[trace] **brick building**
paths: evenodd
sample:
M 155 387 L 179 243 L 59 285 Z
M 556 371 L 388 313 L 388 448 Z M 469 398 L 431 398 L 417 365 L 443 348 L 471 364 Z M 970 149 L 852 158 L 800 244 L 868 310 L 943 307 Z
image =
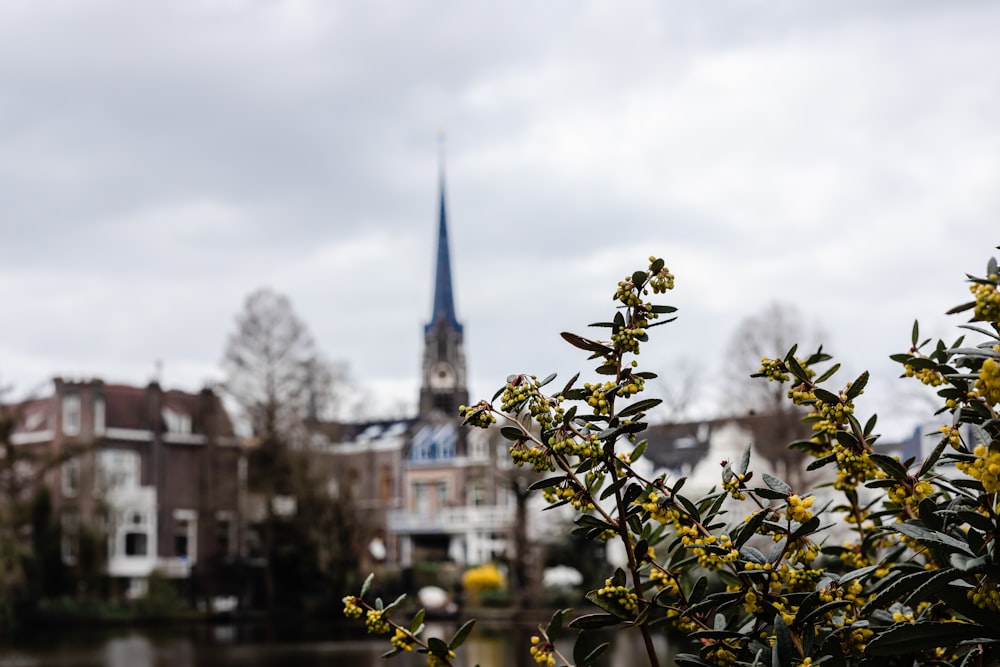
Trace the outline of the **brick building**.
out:
M 50 489 L 53 510 L 61 526 L 63 562 L 73 566 L 78 558 L 81 529 L 95 530 L 106 538 L 105 568 L 116 593 L 134 597 L 144 593 L 148 576 L 155 571 L 173 578 L 189 578 L 196 572 L 212 575 L 239 555 L 241 474 L 243 450 L 220 398 L 208 388 L 196 394 L 162 388 L 155 382 L 143 387 L 104 383 L 100 380 L 70 381 L 56 378 L 50 394 L 21 404 L 12 444 L 33 451 L 35 461 L 49 462 L 38 481 Z

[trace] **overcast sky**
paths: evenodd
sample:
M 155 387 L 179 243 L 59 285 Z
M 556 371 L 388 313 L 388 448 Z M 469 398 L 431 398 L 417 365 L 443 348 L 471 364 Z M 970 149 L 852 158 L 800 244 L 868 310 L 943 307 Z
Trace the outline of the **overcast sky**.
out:
M 584 2 L 358 2 L 242 0 L 40 2 L 15 0 L 0 4 L 0 378 L 25 395 L 55 375 L 144 384 L 161 360 L 163 385 L 190 390 L 221 379 L 220 359 L 245 295 L 262 285 L 286 293 L 328 357 L 346 360 L 372 414 L 413 410 L 418 392 L 422 327 L 430 315 L 438 175 L 437 129 L 446 127 L 448 200 L 457 309 L 464 324 L 472 394 L 489 396 L 511 371 L 567 373 L 585 360 L 557 336 L 608 316 L 615 282 L 656 253 L 677 275 L 678 322 L 659 329 L 643 358 L 653 370 L 702 369 L 701 409 L 715 401 L 727 340 L 741 319 L 776 301 L 794 304 L 854 374 L 868 367 L 876 377 L 859 411 L 895 412 L 894 429 L 909 429 L 908 393 L 888 355 L 905 349 L 914 317 L 931 333 L 953 337 L 960 319 L 942 313 L 968 297 L 963 274 L 982 272 L 1000 237 L 1000 4 L 989 2 Z

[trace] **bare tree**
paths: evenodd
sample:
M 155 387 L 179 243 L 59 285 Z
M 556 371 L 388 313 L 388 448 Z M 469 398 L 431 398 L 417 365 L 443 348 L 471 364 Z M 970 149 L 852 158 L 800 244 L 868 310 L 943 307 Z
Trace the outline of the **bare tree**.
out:
M 283 440 L 287 445 L 307 418 L 320 416 L 333 407 L 337 387 L 341 386 L 345 373 L 343 366 L 333 364 L 322 356 L 306 326 L 293 310 L 289 298 L 264 287 L 246 297 L 243 311 L 237 318 L 237 330 L 229 337 L 223 363 L 226 374 L 225 389 L 241 406 L 256 438 Z
M 803 470 L 801 451 L 787 449 L 789 442 L 807 437 L 810 433 L 809 427 L 800 422 L 804 414 L 787 399 L 787 385 L 749 377 L 759 369 L 763 357 L 783 357 L 794 345 L 798 345 L 799 356 L 804 357 L 815 351 L 818 334 L 807 335 L 803 323 L 803 315 L 792 305 L 774 302 L 760 312 L 741 321 L 731 336 L 725 360 L 723 398 L 725 407 L 723 412 L 742 420 L 753 435 L 755 449 L 770 462 L 776 472 L 794 486 L 801 486 Z
M 256 443 L 250 453 L 248 483 L 250 489 L 263 503 L 264 516 L 261 528 L 261 546 L 266 559 L 265 584 L 268 606 L 273 609 L 276 601 L 275 566 L 278 544 L 275 530 L 288 528 L 276 515 L 275 503 L 278 496 L 307 497 L 315 490 L 303 488 L 310 457 L 306 436 L 307 421 L 317 419 L 331 410 L 337 388 L 341 386 L 344 375 L 343 367 L 332 364 L 322 356 L 306 326 L 293 310 L 288 298 L 269 289 L 260 289 L 247 297 L 225 350 L 223 364 L 226 374 L 225 389 L 240 405 L 253 433 Z
M 691 418 L 692 409 L 700 397 L 703 388 L 702 384 L 705 374 L 700 364 L 690 358 L 678 358 L 661 372 L 658 384 L 659 397 L 663 402 L 657 409 L 657 416 L 663 423 L 678 423 L 683 422 Z

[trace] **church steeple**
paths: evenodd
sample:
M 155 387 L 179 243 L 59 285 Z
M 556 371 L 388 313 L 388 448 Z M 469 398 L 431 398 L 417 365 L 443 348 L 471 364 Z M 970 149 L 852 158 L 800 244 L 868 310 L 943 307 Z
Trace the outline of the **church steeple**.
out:
M 461 333 L 462 327 L 455 312 L 455 296 L 451 283 L 451 256 L 448 250 L 448 208 L 445 200 L 444 175 L 444 167 L 442 163 L 440 181 L 440 195 L 441 200 L 438 212 L 438 230 L 437 261 L 435 265 L 434 288 L 434 308 L 431 312 L 431 320 L 427 327 L 429 329 L 439 322 L 443 322 L 453 329 Z
M 445 187 L 444 161 L 442 156 L 439 172 L 439 198 L 438 231 L 435 284 L 433 306 L 431 320 L 427 326 L 428 330 L 439 322 L 443 322 L 458 332 L 462 332 L 462 325 L 458 322 L 455 310 L 447 226 L 447 213 Z
M 463 328 L 457 317 L 455 308 L 448 237 L 443 141 L 442 135 L 439 171 L 439 200 L 434 292 L 431 320 L 424 328 L 424 348 L 422 381 L 420 393 L 420 414 L 425 417 L 435 413 L 442 413 L 450 417 L 455 415 L 459 406 L 468 402 L 468 392 L 466 386 L 466 370 L 464 354 Z

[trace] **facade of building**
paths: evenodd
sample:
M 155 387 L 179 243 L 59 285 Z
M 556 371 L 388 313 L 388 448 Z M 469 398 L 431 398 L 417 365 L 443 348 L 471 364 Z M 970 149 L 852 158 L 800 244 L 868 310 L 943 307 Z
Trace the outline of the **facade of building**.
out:
M 140 387 L 105 383 L 101 380 L 69 381 L 56 378 L 51 395 L 24 402 L 12 439 L 14 446 L 32 449 L 51 496 L 53 510 L 61 526 L 63 562 L 73 566 L 78 558 L 81 530 L 95 531 L 106 539 L 105 568 L 119 594 L 142 596 L 149 576 L 155 571 L 172 578 L 188 578 L 197 570 L 209 573 L 239 556 L 241 468 L 244 454 L 220 398 L 207 388 L 198 394 L 162 389 L 156 382 Z

